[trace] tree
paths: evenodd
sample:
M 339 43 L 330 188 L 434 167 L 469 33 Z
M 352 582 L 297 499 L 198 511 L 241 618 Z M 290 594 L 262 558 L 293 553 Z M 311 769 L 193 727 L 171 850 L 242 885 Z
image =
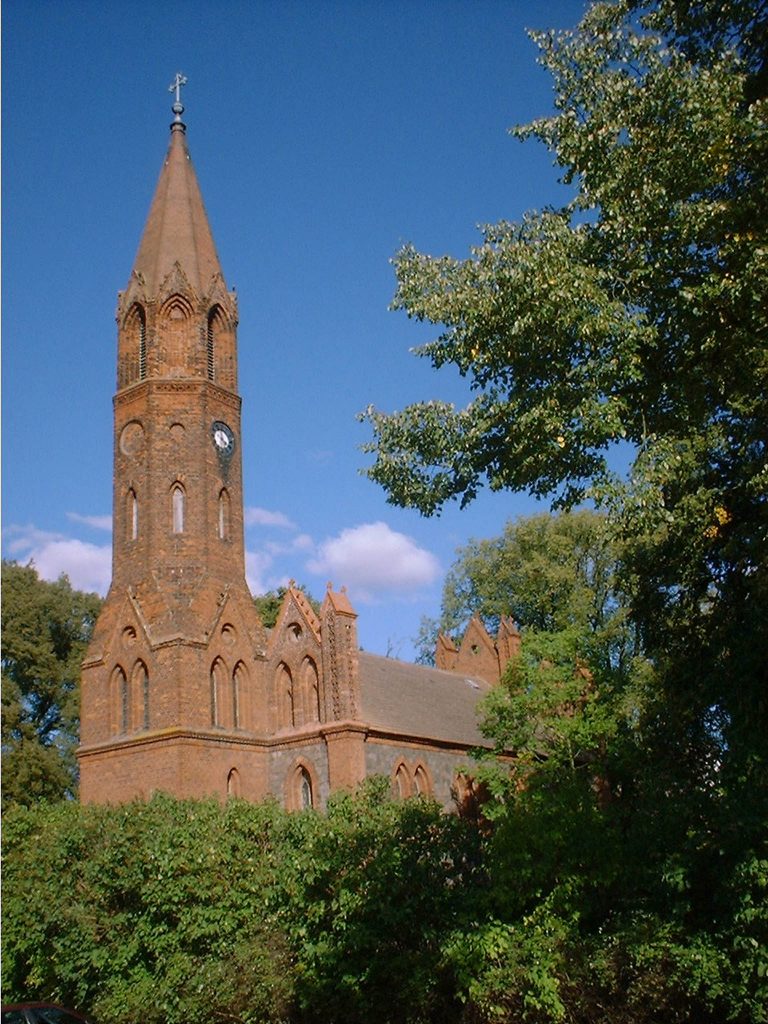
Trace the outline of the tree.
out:
M 269 801 L 256 805 L 241 801 L 181 801 L 162 795 L 120 807 L 66 803 L 10 808 L 4 826 L 2 962 L 4 999 L 52 999 L 89 1008 L 103 1023 L 196 1024 L 218 1019 L 253 1024 L 371 1021 L 392 1024 L 459 1020 L 451 974 L 442 947 L 452 930 L 469 921 L 483 882 L 477 833 L 424 798 L 393 801 L 388 779 L 369 780 L 358 794 L 336 795 L 323 815 L 311 810 L 291 814 Z
M 484 949 L 494 970 L 477 998 L 536 1019 L 598 1019 L 597 1006 L 614 1006 L 614 1019 L 763 1021 L 766 996 L 766 822 L 768 818 L 768 702 L 765 698 L 768 588 L 768 203 L 768 4 L 739 0 L 617 0 L 592 4 L 576 31 L 538 34 L 542 62 L 554 76 L 556 114 L 513 130 L 519 139 L 538 139 L 550 148 L 573 194 L 568 204 L 484 228 L 482 241 L 466 260 L 422 255 L 410 244 L 395 257 L 395 308 L 443 327 L 438 338 L 418 351 L 437 368 L 453 365 L 475 393 L 463 410 L 431 400 L 390 415 L 368 408 L 375 459 L 367 474 L 386 489 L 390 501 L 435 515 L 449 500 L 472 501 L 481 486 L 527 490 L 567 510 L 587 497 L 607 512 L 612 536 L 620 546 L 620 582 L 645 660 L 622 680 L 596 678 L 596 700 L 558 700 L 582 641 L 559 633 L 532 655 L 523 684 L 498 691 L 488 725 L 500 744 L 521 743 L 530 763 L 524 786 L 505 790 L 497 855 L 507 863 Z M 580 764 L 567 756 L 571 735 L 604 740 L 603 764 L 614 775 L 613 802 L 601 813 Z M 536 928 L 542 937 L 530 962 L 528 1010 L 503 989 L 521 982 L 520 951 Z M 581 844 L 535 842 L 556 836 L 570 813 L 582 821 Z M 503 896 L 520 879 L 535 903 L 504 906 Z M 618 445 L 632 460 L 624 476 L 611 467 Z M 601 863 L 600 851 L 613 851 L 600 878 L 588 865 Z M 584 987 L 564 1003 L 563 996 L 579 977 Z M 554 851 L 541 871 L 535 867 L 544 848 Z M 541 658 L 560 672 L 538 674 Z M 536 992 L 536 969 L 549 987 Z
M 158 794 L 152 800 L 116 807 L 67 803 L 10 808 L 4 824 L 3 991 L 8 1000 L 38 998 L 88 1008 L 101 1021 L 117 1024 L 140 1020 L 152 1024 L 194 1024 L 215 1019 L 239 1021 L 243 1024 L 276 1024 L 286 1020 L 294 973 L 284 938 L 264 906 L 274 880 L 274 868 L 286 853 L 275 840 L 283 814 L 274 804 L 250 805 L 240 801 L 178 801 Z
M 606 656 L 612 652 L 616 658 L 631 656 L 633 649 L 627 618 L 627 602 L 617 575 L 620 551 L 605 516 L 586 509 L 555 515 L 544 513 L 508 522 L 501 537 L 471 541 L 459 551 L 444 583 L 441 628 L 448 633 L 463 627 L 474 613 L 479 614 L 491 632 L 496 632 L 501 616 L 510 615 L 523 630 L 555 632 L 569 628 L 582 631 L 605 643 Z
M 53 584 L 40 579 L 34 566 L 2 561 L 2 754 L 4 803 L 31 803 L 40 799 L 55 800 L 75 795 L 77 787 L 77 773 L 74 755 L 79 733 L 79 687 L 80 667 L 101 603 L 99 596 L 74 590 L 65 575 Z
M 440 338 L 418 350 L 438 368 L 452 363 L 477 394 L 464 410 L 439 402 L 422 402 L 390 415 L 371 409 L 364 414 L 373 426 L 371 477 L 385 487 L 390 501 L 433 514 L 448 500 L 472 501 L 481 485 L 528 490 L 568 509 L 587 495 L 608 511 L 623 545 L 624 578 L 643 647 L 655 658 L 664 692 L 657 718 L 660 746 L 685 743 L 693 766 L 696 747 L 716 745 L 720 774 L 763 771 L 768 718 L 764 676 L 768 645 L 764 608 L 768 599 L 768 314 L 766 52 L 768 5 L 731 0 L 725 4 L 617 1 L 593 4 L 576 31 L 538 34 L 542 62 L 554 76 L 556 114 L 513 130 L 518 139 L 538 138 L 550 148 L 574 197 L 562 208 L 528 214 L 520 224 L 504 222 L 484 228 L 484 239 L 467 260 L 421 255 L 409 244 L 396 256 L 396 306 L 411 317 L 444 325 Z M 611 456 L 618 444 L 631 445 L 632 466 L 624 478 L 611 469 Z M 661 738 L 672 722 L 678 734 Z
M 439 630 L 450 635 L 463 631 L 473 614 L 478 614 L 492 635 L 498 630 L 501 616 L 510 616 L 524 631 L 550 632 L 576 628 L 591 636 L 594 652 L 600 647 L 605 658 L 625 661 L 636 653 L 635 634 L 628 620 L 628 603 L 618 578 L 620 548 L 605 516 L 587 509 L 555 515 L 543 513 L 508 522 L 499 537 L 472 541 L 457 550 L 457 558 L 445 578 L 440 621 L 423 618 L 419 638 L 421 662 L 429 662 Z

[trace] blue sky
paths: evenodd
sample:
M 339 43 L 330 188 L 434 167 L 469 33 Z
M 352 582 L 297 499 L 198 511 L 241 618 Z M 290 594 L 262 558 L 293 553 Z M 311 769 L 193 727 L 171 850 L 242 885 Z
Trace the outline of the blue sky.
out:
M 540 145 L 513 141 L 506 129 L 551 111 L 553 91 L 525 29 L 575 26 L 585 5 L 569 0 L 540 3 L 493 0 L 338 0 L 194 0 L 152 3 L 142 0 L 5 0 L 3 8 L 3 262 L 2 353 L 3 555 L 35 564 L 46 579 L 67 571 L 75 587 L 105 591 L 109 581 L 116 294 L 126 286 L 168 140 L 172 78 L 178 69 L 188 77 L 184 98 L 188 141 L 228 286 L 238 292 L 248 580 L 255 593 L 295 578 L 320 598 L 328 581 L 346 587 L 359 615 L 359 639 L 364 649 L 410 660 L 421 615 L 438 615 L 443 578 L 460 547 L 473 537 L 495 536 L 509 519 L 536 509 L 525 495 L 483 493 L 468 510 L 451 506 L 437 519 L 389 506 L 383 491 L 360 474 L 369 428 L 355 416 L 370 403 L 389 411 L 419 399 L 466 400 L 464 385 L 451 370 L 436 372 L 408 351 L 437 332 L 388 309 L 395 286 L 390 259 L 405 241 L 428 253 L 462 256 L 479 240 L 478 224 L 511 218 L 563 198 L 550 155 Z

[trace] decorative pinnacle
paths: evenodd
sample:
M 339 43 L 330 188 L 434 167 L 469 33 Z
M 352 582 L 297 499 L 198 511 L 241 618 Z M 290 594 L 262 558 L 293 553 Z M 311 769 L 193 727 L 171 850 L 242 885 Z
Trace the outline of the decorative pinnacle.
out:
M 181 118 L 184 108 L 181 102 L 181 87 L 187 84 L 187 77 L 178 71 L 175 76 L 174 80 L 168 88 L 168 92 L 175 92 L 175 100 L 172 106 L 172 110 L 175 116 L 172 124 L 172 128 L 178 124 L 184 129 L 184 124 Z

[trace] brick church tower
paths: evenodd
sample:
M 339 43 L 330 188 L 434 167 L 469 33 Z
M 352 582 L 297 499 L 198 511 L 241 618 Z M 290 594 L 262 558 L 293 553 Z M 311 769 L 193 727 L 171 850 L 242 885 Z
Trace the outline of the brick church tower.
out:
M 271 794 L 289 808 L 324 807 L 334 790 L 353 788 L 368 775 L 388 775 L 397 797 L 430 793 L 450 808 L 476 748 L 484 742 L 477 726 L 477 705 L 514 651 L 513 637 L 493 643 L 475 623 L 460 648 L 444 637 L 435 670 L 359 651 L 355 612 L 343 587 L 336 594 L 330 586 L 318 611 L 296 586 L 289 585 L 273 629 L 264 630 L 245 580 L 240 399 L 237 390 L 237 303 L 226 287 L 187 146 L 179 90 L 185 79 L 177 74 L 170 143 L 128 284 L 117 300 L 117 388 L 114 401 L 113 579 L 81 671 L 80 797 L 85 802 L 118 803 L 164 791 L 179 797 L 238 796 L 257 801 Z
M 83 801 L 124 800 L 160 788 L 180 795 L 205 793 L 207 775 L 232 760 L 231 748 L 259 711 L 253 706 L 255 682 L 265 650 L 265 634 L 245 581 L 240 416 L 241 401 L 237 393 L 236 296 L 227 290 L 187 145 L 178 88 L 185 81 L 177 75 L 170 143 L 127 288 L 119 296 L 116 316 L 118 327 L 117 385 L 114 406 L 113 579 L 83 670 L 80 766 Z M 247 767 L 252 778 L 265 775 L 264 750 L 251 749 Z

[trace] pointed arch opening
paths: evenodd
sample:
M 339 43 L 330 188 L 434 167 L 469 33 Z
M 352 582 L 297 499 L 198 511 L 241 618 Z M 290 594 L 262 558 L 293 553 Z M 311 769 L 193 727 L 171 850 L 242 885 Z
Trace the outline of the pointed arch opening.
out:
M 312 808 L 313 804 L 313 797 L 312 782 L 308 772 L 304 767 L 299 772 L 300 805 L 302 809 Z
M 240 775 L 237 768 L 233 768 L 228 772 L 226 788 L 228 798 L 237 798 L 241 796 L 241 788 Z
M 128 680 L 125 672 L 121 665 L 116 665 L 112 672 L 110 683 L 110 696 L 109 705 L 111 709 L 110 716 L 110 732 L 114 734 L 127 733 L 130 727 L 130 709 Z
M 158 327 L 159 339 L 158 358 L 162 359 L 161 374 L 165 376 L 177 377 L 191 375 L 196 340 L 195 336 L 193 312 L 191 305 L 185 297 L 177 293 L 169 297 L 163 305 L 158 316 Z
M 241 729 L 247 726 L 246 720 L 247 716 L 246 708 L 249 690 L 249 679 L 247 667 L 244 662 L 240 661 L 235 666 L 232 677 L 232 698 L 233 724 L 235 729 Z
M 175 534 L 183 534 L 185 527 L 186 501 L 186 495 L 183 487 L 179 482 L 175 482 L 171 489 L 172 532 Z
M 411 774 L 405 761 L 401 760 L 396 764 L 392 779 L 393 795 L 398 799 L 403 800 L 408 798 L 412 792 L 412 785 Z
M 413 774 L 413 790 L 415 795 L 420 796 L 430 796 L 432 793 L 432 785 L 430 777 L 425 765 L 419 762 L 416 767 Z
M 150 729 L 150 685 L 148 669 L 145 663 L 139 660 L 134 667 L 132 675 L 132 689 L 136 706 L 132 717 L 136 728 Z
M 226 691 L 227 687 L 227 673 L 225 664 L 221 658 L 217 658 L 212 665 L 210 675 L 210 709 L 211 725 L 215 727 L 222 727 L 227 725 Z
M 305 719 L 309 722 L 320 722 L 319 674 L 316 663 L 311 657 L 307 656 L 302 664 L 302 687 L 304 695 Z
M 209 380 L 215 381 L 225 387 L 232 388 L 236 386 L 234 375 L 234 348 L 232 342 L 232 327 L 221 306 L 217 304 L 210 309 L 207 319 L 206 350 L 206 375 Z
M 278 728 L 290 728 L 295 726 L 295 699 L 292 674 L 285 663 L 281 663 L 277 670 L 276 685 L 278 716 Z
M 147 373 L 146 316 L 144 309 L 140 304 L 136 303 L 131 306 L 123 322 L 121 351 L 118 367 L 118 388 L 125 387 L 145 378 Z
M 227 540 L 230 536 L 230 526 L 231 500 L 228 492 L 226 488 L 222 488 L 219 494 L 218 505 L 218 536 L 220 540 Z
M 287 809 L 295 811 L 305 810 L 317 807 L 318 803 L 318 783 L 314 766 L 305 757 L 299 757 L 287 774 L 285 785 L 285 804 Z
M 132 542 L 138 540 L 139 520 L 139 512 L 137 495 L 133 488 L 129 488 L 126 497 L 126 536 L 128 541 Z

